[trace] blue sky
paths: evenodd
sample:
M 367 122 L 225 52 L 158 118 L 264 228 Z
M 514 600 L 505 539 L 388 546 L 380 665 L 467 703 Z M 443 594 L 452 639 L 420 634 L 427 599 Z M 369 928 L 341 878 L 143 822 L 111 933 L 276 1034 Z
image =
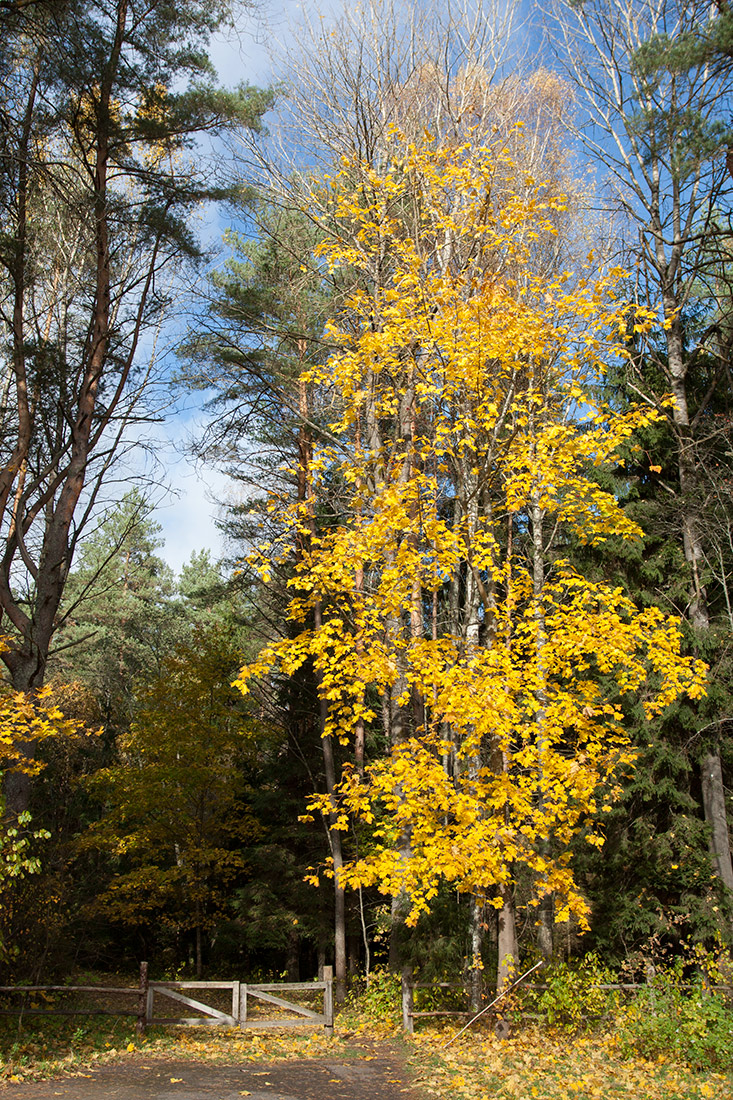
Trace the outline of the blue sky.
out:
M 160 494 L 161 500 L 153 516 L 162 527 L 161 536 L 165 541 L 161 554 L 177 573 L 194 551 L 208 548 L 216 558 L 226 551 L 215 523 L 222 505 L 236 493 L 233 483 L 217 470 L 191 461 L 186 455 L 186 446 L 202 421 L 201 401 L 194 396 L 184 401 L 184 407 L 159 427 L 155 441 L 156 454 L 170 491 Z M 219 35 L 213 41 L 210 53 L 223 84 L 231 85 L 243 82 L 266 87 L 271 80 L 271 68 L 268 50 L 274 39 L 286 42 L 301 5 L 293 0 L 279 0 L 274 4 L 261 7 L 242 17 L 237 31 Z M 214 251 L 226 224 L 212 211 L 212 221 L 203 227 L 203 236 L 211 235 Z
M 236 488 L 225 476 L 213 468 L 194 464 L 186 456 L 186 444 L 202 421 L 203 397 L 195 396 L 180 400 L 178 411 L 159 427 L 155 442 L 157 458 L 170 489 L 156 509 L 155 518 L 162 528 L 161 536 L 166 542 L 160 553 L 177 572 L 194 552 L 208 547 L 216 558 L 227 550 L 216 527 L 216 519 L 224 503 L 235 498 Z M 237 30 L 218 35 L 212 42 L 210 54 L 223 85 L 233 85 L 244 82 L 265 87 L 273 81 L 271 50 L 283 55 L 297 40 L 297 28 L 304 14 L 313 19 L 335 17 L 343 11 L 342 0 L 321 0 L 317 13 L 312 4 L 305 6 L 296 0 L 272 0 L 272 4 L 263 2 L 242 13 Z M 222 234 L 228 223 L 225 215 L 213 208 L 206 212 L 201 228 L 203 238 L 217 256 L 213 261 L 213 267 L 222 262 L 225 252 L 219 246 Z

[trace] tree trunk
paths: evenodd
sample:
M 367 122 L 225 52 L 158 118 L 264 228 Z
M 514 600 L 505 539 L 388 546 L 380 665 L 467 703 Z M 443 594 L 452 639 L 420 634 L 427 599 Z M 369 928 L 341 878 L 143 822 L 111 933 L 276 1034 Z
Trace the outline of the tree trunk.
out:
M 390 743 L 392 750 L 400 745 L 409 734 L 409 720 L 413 709 L 404 706 L 401 701 L 407 686 L 406 678 L 401 670 L 398 677 L 387 693 L 387 719 Z M 408 901 L 404 891 L 391 899 L 390 907 L 391 919 L 389 953 L 389 967 L 398 973 L 403 967 L 403 943 L 405 935 L 405 919 L 408 908 Z M 396 847 L 401 860 L 408 861 L 412 853 L 410 828 L 402 832 L 397 841 Z M 388 620 L 388 630 L 392 638 L 399 638 L 402 632 L 402 623 L 398 618 Z
M 701 764 L 702 790 L 705 818 L 711 830 L 710 849 L 714 869 L 721 880 L 729 890 L 733 890 L 733 865 L 731 860 L 730 843 L 720 757 L 719 752 L 711 752 L 705 756 Z
M 349 978 L 353 980 L 358 977 L 359 972 L 360 950 L 360 940 L 357 934 L 347 936 L 347 970 Z
M 319 723 L 327 791 L 331 805 L 327 821 L 328 840 L 333 863 L 334 883 L 334 970 L 336 1003 L 342 1004 L 346 996 L 346 914 L 345 891 L 340 881 L 340 873 L 343 867 L 343 856 L 341 831 L 335 827 L 336 818 L 335 807 L 336 772 L 332 738 L 325 735 L 329 704 L 322 694 L 322 679 L 316 670 L 315 677 L 319 695 Z M 299 382 L 299 410 L 301 418 L 298 447 L 299 451 L 297 490 L 299 503 L 307 506 L 308 521 L 307 528 L 299 532 L 296 544 L 296 559 L 301 560 L 304 554 L 310 547 L 315 531 L 315 521 L 309 502 L 311 491 L 311 466 L 313 447 L 311 434 L 307 424 L 309 412 L 307 384 L 301 375 Z M 314 608 L 314 628 L 317 633 L 322 627 L 322 603 L 317 599 Z M 300 345 L 301 363 L 305 352 L 305 343 Z
M 30 691 L 42 686 L 56 619 L 71 562 L 75 538 L 71 534 L 75 510 L 85 483 L 97 397 L 108 353 L 111 273 L 107 192 L 109 153 L 109 125 L 112 91 L 127 19 L 127 0 L 120 0 L 117 12 L 117 27 L 109 58 L 100 82 L 99 118 L 94 143 L 94 216 L 96 265 L 88 360 L 83 364 L 74 420 L 70 431 L 68 460 L 58 481 L 59 495 L 48 494 L 40 555 L 34 566 L 24 541 L 32 520 L 26 512 L 17 512 L 11 517 L 0 579 L 0 604 L 23 638 L 3 656 L 16 691 Z M 19 251 L 17 261 L 14 318 L 14 362 L 18 400 L 18 443 L 10 463 L 0 475 L 0 503 L 4 513 L 17 470 L 23 469 L 31 444 L 32 425 L 28 417 L 28 397 L 24 358 L 20 362 L 18 341 L 28 341 L 22 314 L 25 285 L 25 256 Z M 20 610 L 11 579 L 16 549 L 33 578 L 34 588 L 30 617 Z M 27 776 L 15 775 L 5 786 L 6 808 L 15 817 L 27 809 L 31 781 Z M 23 189 L 22 234 L 18 247 L 22 250 L 25 239 L 25 185 Z M 32 756 L 35 744 L 29 743 L 26 752 Z
M 484 901 L 473 895 L 470 899 L 471 911 L 470 917 L 471 945 L 471 955 L 469 975 L 470 1004 L 472 1011 L 477 1012 L 481 1010 L 483 995 L 483 974 L 482 951 L 484 935 Z
M 327 700 L 320 699 L 322 746 L 327 789 L 333 809 L 329 814 L 328 823 L 328 833 L 333 863 L 334 883 L 334 961 L 335 999 L 337 1004 L 342 1004 L 346 996 L 347 963 L 346 942 L 346 913 L 345 890 L 339 878 L 343 867 L 342 837 L 340 829 L 335 828 L 336 817 L 335 810 L 335 790 L 336 784 L 334 755 L 332 737 L 323 735 L 327 713 Z M 317 616 L 320 618 L 320 608 Z
M 300 938 L 296 929 L 292 928 L 289 932 L 288 936 L 287 959 L 286 965 L 287 975 L 288 982 L 300 982 L 300 967 L 299 963 L 300 943 Z
M 530 504 L 530 514 L 532 533 L 534 614 L 536 627 L 536 642 L 538 675 L 537 710 L 535 715 L 537 752 L 540 783 L 539 809 L 542 813 L 547 803 L 546 790 L 547 786 L 544 761 L 547 745 L 546 725 L 545 656 L 547 637 L 542 599 L 545 579 L 545 548 L 543 528 L 544 514 L 539 502 L 539 493 L 535 492 Z M 553 951 L 553 931 L 554 899 L 552 894 L 544 894 L 541 898 L 538 917 L 538 947 L 544 959 L 551 959 Z M 538 844 L 540 854 L 546 857 L 550 854 L 549 842 L 545 839 L 539 839 Z
M 405 919 L 409 910 L 409 903 L 406 895 L 403 890 L 401 893 L 391 898 L 390 909 L 389 969 L 398 973 L 402 968 L 404 961 L 404 943 L 406 936 L 406 928 Z M 397 849 L 401 860 L 408 861 L 412 853 L 410 832 L 403 832 L 397 843 Z
M 502 992 L 512 981 L 518 954 L 515 919 L 515 907 L 511 886 L 503 887 L 502 896 L 503 904 L 498 914 L 498 962 L 496 987 L 497 993 Z
M 10 672 L 13 689 L 28 694 L 34 694 L 36 690 L 42 686 L 46 665 L 46 656 L 50 639 L 50 634 L 43 653 L 42 647 L 35 647 L 26 640 L 20 641 L 18 649 L 10 651 L 3 656 Z M 9 769 L 5 773 L 2 779 L 6 813 L 15 821 L 20 814 L 28 810 L 33 780 L 32 776 L 23 771 Z M 33 759 L 36 747 L 36 741 L 30 741 L 18 746 L 19 751 L 28 759 Z M 34 634 L 33 627 L 29 627 L 29 634 Z
M 541 900 L 539 910 L 537 943 L 540 953 L 544 959 L 548 960 L 552 958 L 553 952 L 554 912 L 554 894 L 547 894 Z

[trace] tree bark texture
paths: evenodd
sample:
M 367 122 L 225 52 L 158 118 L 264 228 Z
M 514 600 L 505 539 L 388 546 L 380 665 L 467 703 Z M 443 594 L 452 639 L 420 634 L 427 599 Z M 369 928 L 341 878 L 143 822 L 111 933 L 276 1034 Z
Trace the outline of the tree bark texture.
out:
M 710 850 L 714 868 L 721 881 L 729 890 L 733 890 L 733 864 L 731 860 L 730 843 L 725 797 L 719 751 L 706 754 L 701 764 L 702 790 L 706 821 L 710 828 Z
M 517 942 L 514 899 L 511 886 L 503 887 L 502 896 L 503 904 L 498 913 L 498 962 L 496 986 L 497 993 L 502 992 L 513 980 L 515 966 L 518 959 L 518 947 Z

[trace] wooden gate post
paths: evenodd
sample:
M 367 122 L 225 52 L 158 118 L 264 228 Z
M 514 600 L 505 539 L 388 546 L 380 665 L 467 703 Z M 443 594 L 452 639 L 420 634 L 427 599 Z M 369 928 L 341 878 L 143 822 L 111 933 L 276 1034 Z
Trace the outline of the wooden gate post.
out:
M 414 1033 L 414 1019 L 413 1015 L 414 1003 L 413 978 L 413 972 L 411 967 L 407 966 L 402 969 L 401 983 L 402 993 L 402 1021 L 404 1031 L 410 1034 Z
M 323 979 L 325 983 L 324 998 L 324 1005 L 325 1027 L 327 1035 L 333 1036 L 334 1018 L 333 983 L 333 966 L 324 966 L 323 971 Z
M 242 982 L 240 986 L 239 1012 L 238 1017 L 240 1030 L 245 1030 L 247 1023 L 247 984 Z
M 146 1029 L 148 993 L 148 962 L 144 961 L 140 963 L 139 994 L 138 995 L 138 1012 L 136 1028 L 138 1035 L 144 1035 Z

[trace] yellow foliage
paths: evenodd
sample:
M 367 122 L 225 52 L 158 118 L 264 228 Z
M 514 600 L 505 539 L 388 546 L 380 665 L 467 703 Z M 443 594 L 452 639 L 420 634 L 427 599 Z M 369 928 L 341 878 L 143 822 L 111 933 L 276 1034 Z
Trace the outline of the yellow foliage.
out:
M 43 762 L 33 757 L 33 749 L 36 744 L 50 737 L 62 736 L 73 737 L 91 732 L 80 722 L 66 717 L 58 707 L 55 698 L 58 690 L 48 685 L 31 694 L 14 691 L 6 685 L 0 692 L 0 772 L 9 769 L 32 775 L 36 774 L 43 768 Z M 8 648 L 7 640 L 0 638 L 0 652 Z
M 308 809 L 336 814 L 339 829 L 355 816 L 370 826 L 370 848 L 341 872 L 349 886 L 376 884 L 383 893 L 410 899 L 409 923 L 428 908 L 442 880 L 501 905 L 501 890 L 522 866 L 532 871 L 536 897 L 554 891 L 559 915 L 587 924 L 587 909 L 569 867 L 569 842 L 583 831 L 590 845 L 603 844 L 602 825 L 587 823 L 616 796 L 615 774 L 634 760 L 622 728 L 622 698 L 639 698 L 650 717 L 685 692 L 694 697 L 703 692 L 704 666 L 682 655 L 678 622 L 655 609 L 639 610 L 619 588 L 586 580 L 559 560 L 538 584 L 530 556 L 514 548 L 536 515 L 588 544 L 640 537 L 641 531 L 597 480 L 598 471 L 618 466 L 635 432 L 656 418 L 647 408 L 620 413 L 602 403 L 594 387 L 602 364 L 626 355 L 618 335 L 652 320 L 615 296 L 622 270 L 597 273 L 591 259 L 582 273 L 555 272 L 542 260 L 566 200 L 523 174 L 500 144 L 483 148 L 409 144 L 394 134 L 394 159 L 384 171 L 348 162 L 330 183 L 330 220 L 318 255 L 331 271 L 350 271 L 356 287 L 326 336 L 339 350 L 307 379 L 333 396 L 331 428 L 344 445 L 317 450 L 309 473 L 312 497 L 289 508 L 273 507 L 303 546 L 292 580 L 289 619 L 303 629 L 268 646 L 236 681 L 240 689 L 277 667 L 287 675 L 312 660 L 328 710 L 325 734 L 349 742 L 357 723 L 376 720 L 370 700 L 388 695 L 404 710 L 417 697 L 423 718 L 412 717 L 412 733 L 360 776 L 346 769 L 335 806 L 330 798 L 314 797 Z M 345 486 L 340 524 L 317 532 L 312 518 L 325 475 Z M 429 628 L 425 602 L 469 590 L 475 592 L 473 612 Z M 308 625 L 317 606 L 320 626 Z

